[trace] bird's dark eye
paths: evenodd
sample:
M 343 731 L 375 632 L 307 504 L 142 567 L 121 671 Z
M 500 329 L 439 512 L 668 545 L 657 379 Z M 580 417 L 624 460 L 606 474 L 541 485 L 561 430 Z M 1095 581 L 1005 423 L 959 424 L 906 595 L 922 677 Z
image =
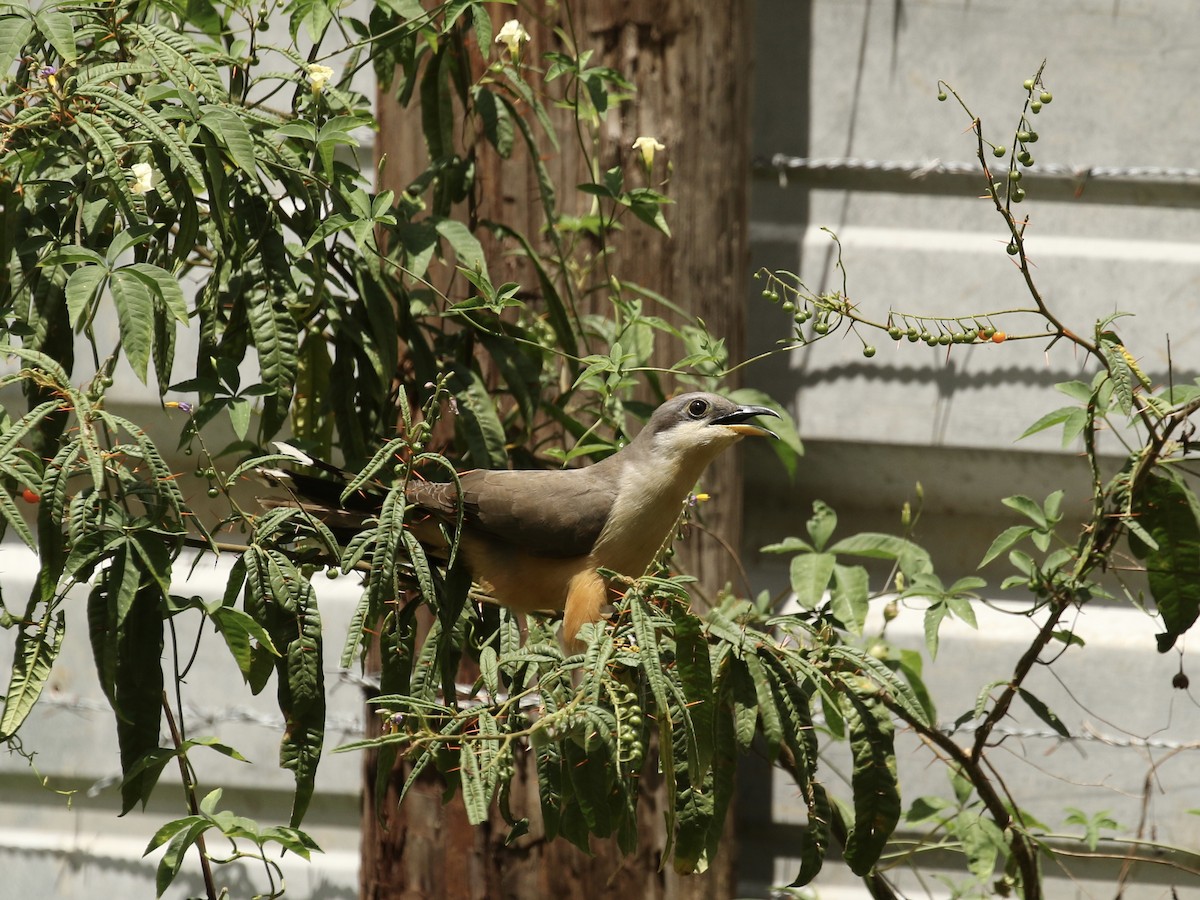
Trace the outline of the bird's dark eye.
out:
M 707 412 L 709 408 L 708 402 L 702 399 L 694 399 L 689 404 L 687 410 L 690 416 L 697 419 L 703 417 Z

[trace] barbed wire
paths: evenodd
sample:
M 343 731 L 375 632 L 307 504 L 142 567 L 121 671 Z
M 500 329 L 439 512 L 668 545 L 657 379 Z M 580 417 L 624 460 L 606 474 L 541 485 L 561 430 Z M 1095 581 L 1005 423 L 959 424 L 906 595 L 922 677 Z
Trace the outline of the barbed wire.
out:
M 1088 723 L 1084 723 L 1079 731 L 1066 737 L 1050 729 L 1019 727 L 1001 724 L 994 729 L 994 735 L 1019 739 L 1048 740 L 1060 743 L 1096 743 L 1120 749 L 1146 749 L 1170 751 L 1200 749 L 1200 741 L 1183 741 L 1166 738 L 1110 734 L 1098 731 Z M 247 724 L 280 731 L 285 724 L 281 716 L 244 706 L 212 707 L 185 703 L 184 712 L 191 730 L 202 724 L 209 727 L 221 724 Z M 59 693 L 45 696 L 41 702 L 47 710 L 81 713 L 109 712 L 110 708 L 105 700 Z M 355 713 L 328 716 L 325 729 L 346 734 L 363 734 L 364 721 L 361 708 Z M 508 699 L 506 694 L 491 695 L 475 689 L 475 684 L 461 683 L 456 685 L 459 703 L 487 703 L 504 702 Z M 368 694 L 378 690 L 378 682 L 345 670 L 336 673 L 340 681 L 360 687 Z M 975 721 L 962 723 L 944 723 L 937 726 L 938 730 L 949 735 L 974 731 Z M 521 698 L 520 706 L 527 710 L 536 709 L 541 702 L 535 693 Z M 825 724 L 820 714 L 814 716 L 814 724 Z M 364 705 L 369 706 L 372 700 L 369 696 L 364 699 Z
M 934 175 L 981 175 L 978 162 L 933 160 L 922 161 L 882 160 L 851 157 L 800 157 L 778 153 L 768 157 L 759 157 L 752 162 L 752 169 L 757 173 L 775 173 L 786 182 L 788 174 L 804 172 L 847 173 L 875 172 L 906 175 L 915 181 Z M 1026 171 L 1032 176 L 1064 178 L 1081 182 L 1107 180 L 1118 181 L 1136 181 L 1174 184 L 1200 181 L 1200 169 L 1182 167 L 1071 165 L 1039 162 L 1036 167 Z

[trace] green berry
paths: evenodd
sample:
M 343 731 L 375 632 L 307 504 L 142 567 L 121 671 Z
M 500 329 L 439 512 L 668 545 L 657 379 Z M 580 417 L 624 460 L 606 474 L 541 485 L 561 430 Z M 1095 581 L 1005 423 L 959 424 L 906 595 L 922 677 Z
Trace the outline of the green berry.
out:
M 1023 83 L 1023 88 L 1028 91 L 1032 91 L 1034 84 L 1033 79 L 1026 79 Z
M 207 494 L 209 498 L 215 498 L 220 495 L 220 491 L 216 487 L 208 488 Z
M 1042 102 L 1035 100 L 1030 103 L 1030 108 L 1031 112 L 1035 114 L 1039 113 L 1042 107 Z
M 892 325 L 887 330 L 889 337 L 893 340 L 899 340 L 903 333 L 901 329 L 898 326 Z
M 937 98 L 939 102 L 944 102 L 947 98 L 947 94 L 943 91 L 938 93 Z
M 1009 181 L 1020 181 L 1024 174 L 1018 169 L 1013 169 L 1009 174 Z
M 1030 131 L 1026 139 L 1028 143 L 1037 142 L 1039 137 L 1036 132 Z
M 1026 195 L 1026 191 L 1020 187 L 1016 187 L 1011 194 L 1012 201 L 1017 203 L 1022 202 Z
M 995 157 L 1000 158 L 1005 156 L 1007 152 L 1007 148 L 1003 145 L 998 145 L 993 147 L 992 152 Z
M 325 574 L 327 578 L 331 580 L 336 579 L 339 575 L 339 571 L 335 566 L 330 566 L 325 570 Z
M 996 332 L 995 326 L 988 325 L 983 329 L 985 338 L 990 340 Z
M 1039 96 L 1040 103 L 1047 104 L 1053 101 L 1053 94 L 1047 91 L 1042 91 Z
M 1029 141 L 1031 133 L 1027 131 L 1019 131 L 1016 136 L 1018 141 L 1024 143 Z
M 781 308 L 786 312 L 793 312 L 795 309 L 795 305 L 791 300 L 785 301 L 781 304 Z
M 829 323 L 821 321 L 814 324 L 814 332 L 820 335 L 826 335 L 829 331 Z
M 1017 155 L 1018 162 L 1027 167 L 1034 165 L 1034 159 L 1028 151 L 1023 151 Z
M 919 340 L 921 336 L 915 328 L 909 328 L 906 333 L 907 340 L 911 342 L 915 342 Z
M 949 345 L 952 339 L 950 334 L 944 332 L 939 335 L 937 339 L 937 343 L 941 345 Z
M 1020 249 L 1018 245 L 1015 241 L 1010 241 L 1006 248 L 1008 255 L 1016 255 L 1019 253 Z
M 873 357 L 877 352 L 875 347 L 871 345 L 866 345 L 863 349 L 863 356 L 867 358 Z

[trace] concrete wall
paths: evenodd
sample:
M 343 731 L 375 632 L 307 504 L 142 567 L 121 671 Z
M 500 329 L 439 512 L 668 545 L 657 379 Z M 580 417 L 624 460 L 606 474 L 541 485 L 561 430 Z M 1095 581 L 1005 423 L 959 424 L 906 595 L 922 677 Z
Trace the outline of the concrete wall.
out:
M 1006 231 L 970 168 L 976 150 L 967 115 L 953 100 L 937 103 L 938 79 L 949 82 L 979 116 L 991 141 L 1010 146 L 1024 95 L 1022 84 L 1047 59 L 1044 79 L 1054 98 L 1036 118 L 1035 167 L 1025 176 L 1028 249 L 1043 296 L 1069 327 L 1090 335 L 1093 319 L 1121 309 L 1138 314 L 1116 326 L 1155 384 L 1191 382 L 1200 368 L 1200 185 L 1195 148 L 1200 102 L 1190 88 L 1200 47 L 1200 22 L 1191 3 L 1078 2 L 1067 4 L 934 0 L 902 2 L 758 0 L 751 264 L 797 272 L 815 292 L 841 287 L 826 226 L 840 235 L 850 298 L 878 320 L 890 309 L 949 316 L 1031 305 L 1018 272 L 1005 251 Z M 786 561 L 755 555 L 752 548 L 803 531 L 815 497 L 835 505 L 845 530 L 899 528 L 899 508 L 921 481 L 927 502 L 917 533 L 947 580 L 973 573 L 993 536 L 1010 523 L 999 498 L 1021 492 L 1039 498 L 1061 486 L 1071 510 L 1081 514 L 1088 499 L 1087 473 L 1075 446 L 1064 449 L 1053 431 L 1016 443 L 1027 424 L 1067 402 L 1052 385 L 1092 374 L 1068 347 L 1039 340 L 952 349 L 889 341 L 884 333 L 863 333 L 880 352 L 866 360 L 857 339 L 840 335 L 751 366 L 746 380 L 793 405 L 808 452 L 789 490 L 766 458 L 748 463 L 747 558 L 755 585 L 787 590 Z M 1181 657 L 1154 652 L 1155 620 L 1126 604 L 1094 604 L 1072 621 L 1089 645 L 1034 676 L 1028 687 L 1057 711 L 1077 740 L 1063 742 L 1026 710 L 1017 709 L 1011 736 L 994 756 L 1010 790 L 1047 824 L 1066 833 L 1064 807 L 1107 810 L 1132 834 L 1144 813 L 1143 835 L 1188 848 L 1200 848 L 1200 818 L 1189 813 L 1199 798 L 1200 710 L 1193 694 L 1171 689 Z M 944 629 L 941 655 L 925 669 L 944 723 L 972 707 L 979 687 L 1007 676 L 1036 624 L 1021 616 L 1022 600 L 996 588 L 1008 573 L 1001 561 L 980 573 L 991 582 L 977 632 L 960 625 Z M 760 774 L 770 787 L 748 778 L 742 824 L 744 893 L 757 897 L 795 877 L 794 844 L 803 809 L 785 777 Z M 907 736 L 899 756 L 906 805 L 919 795 L 948 790 L 944 769 Z M 1051 897 L 1111 896 L 1118 866 L 1076 863 L 1070 879 L 1051 865 Z M 758 296 L 759 284 L 749 295 L 751 353 L 766 351 L 791 333 L 791 318 Z M 1200 895 L 1200 881 L 1168 868 L 1135 870 L 1130 896 Z M 889 637 L 913 649 L 923 647 L 921 604 L 912 604 L 889 628 Z M 819 897 L 861 897 L 862 889 L 844 869 L 831 865 L 814 886 Z M 951 860 L 934 856 L 924 884 L 936 896 L 950 895 L 930 875 L 953 870 Z M 835 792 L 849 769 L 834 750 L 824 777 Z M 1028 320 L 1004 323 L 1010 333 L 1038 329 Z M 910 876 L 900 880 L 919 897 L 925 890 Z

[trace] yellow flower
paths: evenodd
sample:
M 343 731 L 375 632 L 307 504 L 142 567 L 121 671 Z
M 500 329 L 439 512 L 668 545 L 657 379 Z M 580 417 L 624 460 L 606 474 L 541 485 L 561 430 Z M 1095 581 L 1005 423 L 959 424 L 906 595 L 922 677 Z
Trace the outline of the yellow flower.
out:
M 136 163 L 131 166 L 130 171 L 134 178 L 134 182 L 130 187 L 130 191 L 135 194 L 144 194 L 155 190 L 160 176 L 149 163 Z
M 495 42 L 504 45 L 511 56 L 515 58 L 519 56 L 521 44 L 530 40 L 530 35 L 517 19 L 509 19 L 495 36 Z
M 312 90 L 314 94 L 318 94 L 322 92 L 328 82 L 335 74 L 334 70 L 330 67 L 318 64 L 312 64 L 307 67 L 307 71 Z
M 667 148 L 654 137 L 648 136 L 639 136 L 633 143 L 632 148 L 636 151 L 640 152 L 643 164 L 648 171 L 652 168 L 654 156 L 656 152 L 665 150 Z

